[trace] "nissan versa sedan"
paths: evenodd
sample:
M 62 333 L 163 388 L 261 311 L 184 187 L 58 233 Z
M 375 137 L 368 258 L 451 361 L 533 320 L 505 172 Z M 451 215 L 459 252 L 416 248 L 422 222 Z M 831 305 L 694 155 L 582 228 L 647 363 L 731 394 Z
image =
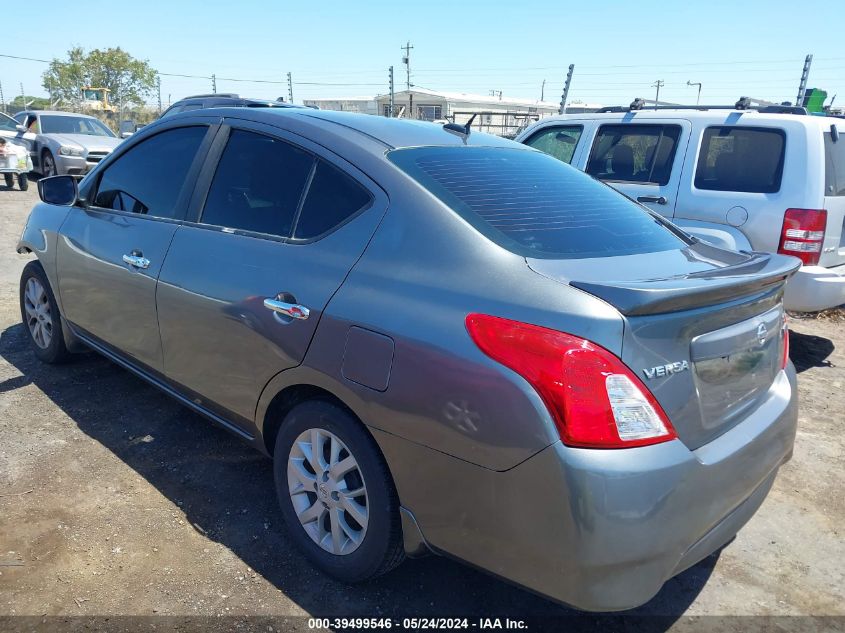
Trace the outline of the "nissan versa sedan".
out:
M 462 127 L 312 110 L 230 108 L 177 114 L 146 127 L 115 150 L 80 182 L 64 175 L 39 181 L 42 202 L 33 209 L 17 250 L 38 257 L 26 266 L 20 284 L 21 313 L 35 354 L 45 362 L 60 362 L 79 349 L 94 349 L 273 457 L 276 490 L 290 536 L 318 568 L 343 581 L 362 581 L 387 572 L 408 556 L 433 552 L 462 560 L 556 600 L 589 611 L 623 610 L 642 604 L 656 594 L 666 580 L 725 545 L 758 509 L 792 450 L 797 421 L 796 380 L 788 355 L 782 300 L 784 284 L 801 262 L 784 255 L 728 251 L 698 241 L 613 190 L 540 151 Z

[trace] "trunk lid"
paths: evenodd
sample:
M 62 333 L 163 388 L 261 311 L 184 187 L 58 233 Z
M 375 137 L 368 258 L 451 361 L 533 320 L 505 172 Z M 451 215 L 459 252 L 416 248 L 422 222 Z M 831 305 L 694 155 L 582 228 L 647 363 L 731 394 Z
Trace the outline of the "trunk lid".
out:
M 535 272 L 583 290 L 615 306 L 623 315 L 626 322 L 621 358 L 643 381 L 665 410 L 682 441 L 693 451 L 736 425 L 768 399 L 780 371 L 784 318 L 782 298 L 784 284 L 801 263 L 795 258 L 759 253 L 737 253 L 698 243 L 684 249 L 643 255 L 577 260 L 527 259 L 529 265 Z

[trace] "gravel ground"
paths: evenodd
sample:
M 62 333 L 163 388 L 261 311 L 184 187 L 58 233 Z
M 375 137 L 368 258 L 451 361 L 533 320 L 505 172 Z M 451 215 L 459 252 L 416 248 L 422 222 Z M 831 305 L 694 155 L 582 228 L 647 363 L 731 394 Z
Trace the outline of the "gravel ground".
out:
M 340 616 L 442 616 L 455 614 L 520 617 L 567 614 L 566 609 L 454 562 L 436 557 L 410 561 L 380 580 L 351 588 L 315 572 L 288 541 L 275 500 L 269 461 L 120 368 L 91 353 L 65 366 L 42 366 L 29 351 L 18 308 L 18 276 L 28 258 L 13 251 L 36 193 L 0 189 L 0 615 L 212 615 L 235 614 Z M 683 615 L 845 615 L 845 547 L 844 442 L 845 396 L 845 321 L 830 317 L 792 319 L 792 356 L 800 372 L 801 418 L 794 459 L 783 468 L 768 499 L 752 521 L 725 550 L 668 582 L 660 594 L 636 614 Z M 742 630 L 741 620 L 727 628 Z

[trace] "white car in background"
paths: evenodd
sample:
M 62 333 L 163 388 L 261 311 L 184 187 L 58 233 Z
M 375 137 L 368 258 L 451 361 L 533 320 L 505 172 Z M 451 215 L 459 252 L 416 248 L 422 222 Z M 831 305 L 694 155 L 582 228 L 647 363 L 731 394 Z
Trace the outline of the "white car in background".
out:
M 796 311 L 815 311 L 845 304 L 845 119 L 790 113 L 797 109 L 777 106 L 758 110 L 708 106 L 680 108 L 638 109 L 635 101 L 631 108 L 615 108 L 611 111 L 547 117 L 525 129 L 516 140 L 546 152 L 590 174 L 669 219 L 689 233 L 701 239 L 734 250 L 752 250 L 793 255 L 804 261 L 801 269 L 788 283 L 785 295 L 785 308 Z
M 34 134 L 34 141 L 27 141 L 35 171 L 39 172 L 43 177 L 63 174 L 82 175 L 86 173 L 112 152 L 121 141 L 104 123 L 92 116 L 75 113 L 41 110 L 31 110 L 17 113 L 13 118 L 26 129 L 25 139 Z

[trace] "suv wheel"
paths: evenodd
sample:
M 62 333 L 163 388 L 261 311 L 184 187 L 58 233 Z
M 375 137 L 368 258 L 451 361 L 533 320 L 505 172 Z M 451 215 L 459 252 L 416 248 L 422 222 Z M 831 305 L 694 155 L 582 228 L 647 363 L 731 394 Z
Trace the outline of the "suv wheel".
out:
M 33 260 L 24 267 L 20 282 L 20 303 L 22 320 L 28 332 L 32 349 L 40 360 L 47 363 L 59 363 L 70 357 L 64 340 L 60 316 L 57 304 L 44 270 L 39 262 Z
M 42 155 L 41 160 L 41 175 L 44 177 L 49 177 L 57 175 L 57 171 L 54 157 L 49 150 L 45 150 Z
M 398 499 L 388 468 L 376 444 L 357 419 L 339 406 L 323 401 L 309 401 L 296 406 L 288 414 L 277 437 L 274 454 L 274 473 L 277 492 L 288 531 L 298 546 L 317 567 L 340 581 L 354 582 L 370 579 L 390 571 L 404 559 L 404 554 Z

